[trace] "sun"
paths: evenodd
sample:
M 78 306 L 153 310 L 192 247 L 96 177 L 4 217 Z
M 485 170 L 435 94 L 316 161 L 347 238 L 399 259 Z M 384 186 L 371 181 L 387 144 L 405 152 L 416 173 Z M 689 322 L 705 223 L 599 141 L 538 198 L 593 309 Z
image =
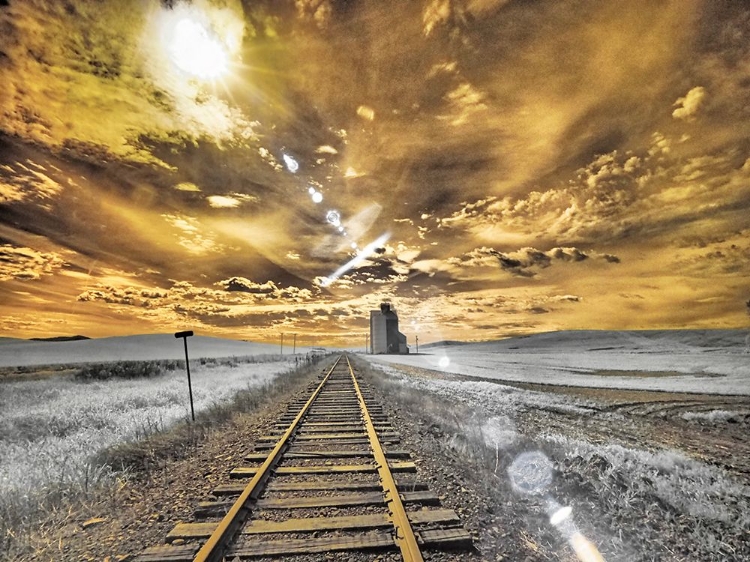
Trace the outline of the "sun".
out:
M 176 22 L 171 31 L 168 47 L 172 60 L 179 69 L 202 79 L 215 79 L 224 74 L 228 67 L 228 55 L 223 45 L 216 39 L 212 37 L 203 25 L 189 18 L 183 18 Z

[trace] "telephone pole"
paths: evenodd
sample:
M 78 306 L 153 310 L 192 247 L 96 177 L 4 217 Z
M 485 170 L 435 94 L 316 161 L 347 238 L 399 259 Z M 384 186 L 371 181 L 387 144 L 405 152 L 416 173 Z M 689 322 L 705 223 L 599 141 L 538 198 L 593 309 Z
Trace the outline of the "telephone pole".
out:
M 419 344 L 418 335 L 415 336 L 416 340 L 416 352 L 418 355 L 419 351 Z
M 284 335 L 285 334 L 281 333 L 280 340 L 280 354 L 283 355 L 283 343 Z

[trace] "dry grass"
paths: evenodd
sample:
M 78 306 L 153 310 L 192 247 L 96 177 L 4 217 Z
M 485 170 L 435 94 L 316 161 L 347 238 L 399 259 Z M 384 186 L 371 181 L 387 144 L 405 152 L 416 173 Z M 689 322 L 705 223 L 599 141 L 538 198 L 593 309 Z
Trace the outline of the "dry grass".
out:
M 271 364 L 250 368 L 233 359 L 226 362 L 215 360 L 202 368 L 216 387 L 226 383 L 230 392 L 203 396 L 196 406 L 196 423 L 188 422 L 185 415 L 184 381 L 179 380 L 178 391 L 166 386 L 168 379 L 110 380 L 93 382 L 76 382 L 72 377 L 59 381 L 34 381 L 33 385 L 45 384 L 46 393 L 40 393 L 37 387 L 14 382 L 0 387 L 0 400 L 7 404 L 21 404 L 32 395 L 40 402 L 49 402 L 53 407 L 34 412 L 31 416 L 17 415 L 0 417 L 0 442 L 6 455 L 0 462 L 0 560 L 24 559 L 31 551 L 32 537 L 45 528 L 54 528 L 64 524 L 70 514 L 85 511 L 87 506 L 112 500 L 118 488 L 132 478 L 147 478 L 150 471 L 163 466 L 170 459 L 186 457 L 214 429 L 229 422 L 238 413 L 254 411 L 309 379 L 312 371 L 308 365 L 283 363 L 273 369 Z M 67 401 L 76 395 L 80 399 L 64 412 L 55 411 L 58 400 Z M 113 403 L 107 403 L 104 396 L 124 390 L 129 391 L 116 400 L 117 412 L 112 411 Z M 244 371 L 246 380 L 242 388 L 237 392 L 238 379 L 230 379 L 228 369 L 240 377 Z M 101 403 L 85 394 L 82 389 L 95 390 Z M 177 418 L 163 414 L 178 409 Z M 258 372 L 265 369 L 271 374 L 260 376 Z
M 509 500 L 529 508 L 517 523 L 533 533 L 541 545 L 553 545 L 555 531 L 546 517 L 550 499 L 572 507 L 577 526 L 599 546 L 607 560 L 675 560 L 716 561 L 750 559 L 750 543 L 745 532 L 750 524 L 750 486 L 722 470 L 674 451 L 656 451 L 589 442 L 584 436 L 574 439 L 550 432 L 537 435 L 524 435 L 521 427 L 524 411 L 530 407 L 555 419 L 555 407 L 544 406 L 542 393 L 530 393 L 528 404 L 521 405 L 522 394 L 511 400 L 500 386 L 495 397 L 491 389 L 472 383 L 454 383 L 403 376 L 390 369 L 386 372 L 360 362 L 362 372 L 410 414 L 421 417 L 451 456 L 471 466 L 482 496 L 495 502 L 498 509 L 507 509 Z M 526 495 L 514 492 L 508 469 L 523 451 L 541 451 L 550 459 L 552 479 L 544 492 L 536 495 Z M 546 399 L 554 404 L 556 395 Z M 580 415 L 594 415 L 589 411 Z
M 181 421 L 165 431 L 160 428 L 145 431 L 143 435 L 138 436 L 105 449 L 94 457 L 95 465 L 129 473 L 146 472 L 154 467 L 162 466 L 168 459 L 183 458 L 215 428 L 230 421 L 236 414 L 252 412 L 267 404 L 272 403 L 278 397 L 284 395 L 310 376 L 310 369 L 304 366 L 286 372 L 261 386 L 237 392 L 229 401 L 213 404 L 201 412 L 195 422 Z
M 502 559 L 522 559 L 531 554 L 535 560 L 569 560 L 571 553 L 551 528 L 543 529 L 547 519 L 543 512 L 544 503 L 539 497 L 521 497 L 515 493 L 507 475 L 507 470 L 516 455 L 536 447 L 519 432 L 510 417 L 493 413 L 480 406 L 450 400 L 421 388 L 413 387 L 356 357 L 354 362 L 360 374 L 373 386 L 377 388 L 413 423 L 425 429 L 427 434 L 420 433 L 421 446 L 440 459 L 451 461 L 451 472 L 462 472 L 479 496 L 475 500 L 482 503 L 490 516 L 494 518 L 492 525 L 501 525 L 503 534 L 501 551 L 507 557 Z M 533 541 L 526 532 L 527 528 L 536 530 Z M 558 557 L 557 553 L 561 548 L 564 555 Z M 527 537 L 528 543 L 518 537 Z

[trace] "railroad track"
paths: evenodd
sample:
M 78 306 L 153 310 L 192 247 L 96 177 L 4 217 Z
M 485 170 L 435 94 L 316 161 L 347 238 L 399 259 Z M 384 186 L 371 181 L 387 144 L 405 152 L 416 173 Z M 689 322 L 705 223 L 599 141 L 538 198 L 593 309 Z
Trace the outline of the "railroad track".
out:
M 365 385 L 359 382 L 347 356 L 343 355 L 310 388 L 310 397 L 291 403 L 271 434 L 258 439 L 254 450 L 245 457 L 245 465 L 232 468 L 230 475 L 237 482 L 218 486 L 207 501 L 200 501 L 195 511 L 195 522 L 178 524 L 166 537 L 166 544 L 146 549 L 135 558 L 136 562 L 216 562 L 224 560 L 268 559 L 333 552 L 375 552 L 392 551 L 405 561 L 422 561 L 424 552 L 434 549 L 463 549 L 471 547 L 471 538 L 453 510 L 441 508 L 439 500 L 418 477 L 409 453 L 399 448 L 399 436 Z

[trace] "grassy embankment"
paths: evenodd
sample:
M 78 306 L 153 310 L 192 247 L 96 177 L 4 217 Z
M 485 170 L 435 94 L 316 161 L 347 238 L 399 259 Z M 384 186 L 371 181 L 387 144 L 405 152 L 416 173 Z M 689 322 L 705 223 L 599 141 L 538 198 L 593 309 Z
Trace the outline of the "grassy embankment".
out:
M 197 422 L 190 423 L 184 361 L 121 362 L 83 365 L 59 370 L 60 375 L 35 379 L 33 371 L 27 381 L 15 376 L 0 385 L 0 445 L 4 453 L 0 460 L 0 552 L 10 559 L 31 555 L 35 536 L 42 529 L 59 527 L 73 514 L 84 511 L 87 505 L 113 499 L 116 489 L 127 479 L 147 478 L 150 471 L 163 465 L 168 459 L 184 457 L 214 429 L 229 422 L 238 413 L 254 411 L 310 379 L 312 369 L 303 362 L 299 367 L 291 356 L 252 356 L 243 358 L 191 360 L 191 371 Z
M 360 371 L 399 407 L 404 416 L 417 418 L 412 425 L 425 429 L 419 435 L 425 447 L 450 459 L 471 479 L 488 511 L 501 517 L 511 508 L 515 514 L 507 520 L 507 532 L 524 542 L 535 542 L 539 559 L 566 559 L 573 554 L 565 545 L 576 526 L 600 548 L 606 559 L 719 561 L 750 558 L 750 542 L 746 530 L 750 524 L 750 486 L 724 471 L 674 450 L 650 450 L 589 441 L 585 435 L 567 436 L 550 431 L 534 435 L 524 431 L 523 412 L 548 404 L 571 410 L 566 398 L 557 395 L 519 390 L 493 384 L 422 379 L 405 375 L 396 369 L 372 367 L 359 360 Z M 550 524 L 549 511 L 557 509 L 549 500 L 572 507 L 572 518 L 556 527 Z M 526 452 L 543 452 L 540 456 L 518 462 Z M 539 488 L 537 493 L 524 493 L 519 487 L 527 489 Z M 580 415 L 596 415 L 581 407 Z M 613 427 L 622 421 L 612 418 Z M 552 478 L 545 482 L 547 470 Z

